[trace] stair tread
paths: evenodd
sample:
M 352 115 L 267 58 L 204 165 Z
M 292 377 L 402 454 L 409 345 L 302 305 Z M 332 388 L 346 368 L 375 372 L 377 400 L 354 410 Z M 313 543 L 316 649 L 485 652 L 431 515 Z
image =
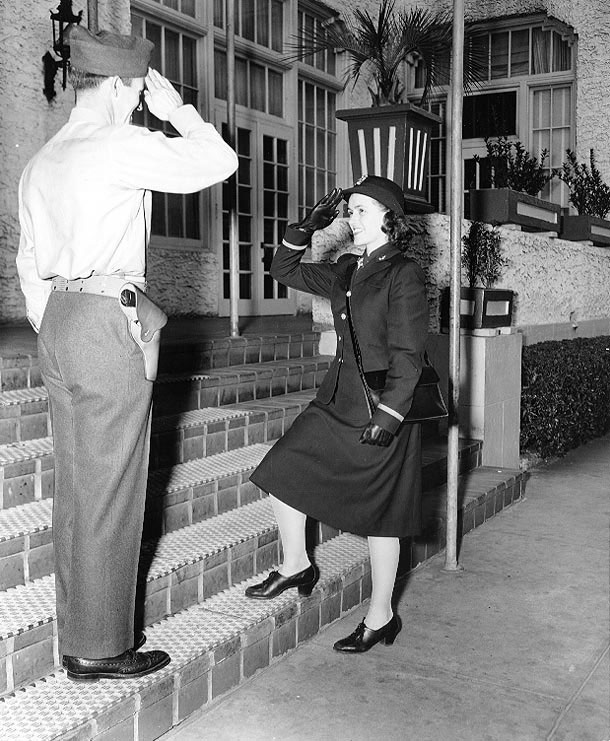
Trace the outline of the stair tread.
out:
M 31 460 L 41 456 L 49 455 L 53 453 L 53 438 L 50 436 L 22 441 L 17 441 L 0 445 L 0 466 Z
M 204 558 L 215 554 L 274 528 L 275 524 L 270 500 L 266 498 L 161 536 L 150 547 L 154 554 L 147 572 L 147 581 L 152 581 L 168 574 L 184 565 L 194 563 Z M 18 634 L 31 627 L 52 621 L 55 617 L 54 575 L 49 575 L 26 584 L 10 588 L 0 593 L 0 640 Z M 143 551 L 148 547 L 144 544 Z
M 251 445 L 182 463 L 178 463 L 168 468 L 154 470 L 149 472 L 148 489 L 150 495 L 157 496 L 178 491 L 185 488 L 202 484 L 218 479 L 242 473 L 256 466 L 269 449 L 271 443 L 257 443 Z M 52 497 L 0 510 L 0 542 L 47 529 L 51 527 Z M 425 441 L 422 448 L 424 467 L 446 455 L 446 445 Z M 38 444 L 28 446 L 28 443 L 10 444 L 31 452 L 26 457 L 35 457 L 44 448 L 48 452 L 52 452 L 52 438 L 44 438 L 39 440 L 27 442 Z M 462 440 L 464 446 L 470 445 L 472 441 Z M 0 446 L 0 461 L 2 461 L 2 446 Z
M 169 468 L 152 471 L 149 476 L 149 494 L 158 495 L 165 492 L 170 493 L 188 487 L 244 472 L 256 466 L 269 449 L 270 444 L 258 443 L 243 448 L 219 453 L 205 458 L 177 464 Z M 0 542 L 9 538 L 16 537 L 45 529 L 51 526 L 52 498 L 24 504 L 4 510 L 0 510 Z
M 144 544 L 143 550 L 153 547 L 153 555 L 147 574 L 147 581 L 161 578 L 187 564 L 191 564 L 255 537 L 276 527 L 270 500 L 266 497 L 262 499 L 161 536 L 151 547 Z M 53 620 L 55 615 L 54 576 L 50 575 L 35 580 L 25 585 L 19 585 L 0 592 L 0 639 L 21 633 L 30 628 Z M 482 482 L 507 482 L 523 474 L 519 470 L 479 467 L 459 477 L 460 485 L 466 483 L 465 500 L 476 498 L 477 491 L 483 488 Z M 445 484 L 436 487 L 426 494 L 426 498 L 435 498 L 435 493 L 444 492 L 447 488 Z
M 288 367 L 297 369 L 304 365 L 326 364 L 332 360 L 332 356 L 324 355 L 315 355 L 306 357 L 290 358 L 278 360 L 224 366 L 199 372 L 190 372 L 162 374 L 157 378 L 156 384 L 166 384 L 178 381 L 201 379 L 210 379 L 227 376 L 237 376 L 246 374 L 255 375 L 257 371 L 262 372 L 266 370 L 272 371 L 281 368 Z
M 30 402 L 45 401 L 48 397 L 48 392 L 44 386 L 37 386 L 35 387 L 23 388 L 0 392 L 0 408 Z
M 291 589 L 272 601 L 250 600 L 244 596 L 244 587 L 259 580 L 268 572 L 264 572 L 207 599 L 199 605 L 188 608 L 147 628 L 147 649 L 161 648 L 169 652 L 172 662 L 162 670 L 142 678 L 119 682 L 105 680 L 91 685 L 74 683 L 67 679 L 65 671 L 61 669 L 5 698 L 0 703 L 0 726 L 3 730 L 3 741 L 49 741 L 60 734 L 77 727 L 135 695 L 162 683 L 199 657 L 236 638 L 249 629 L 295 604 L 297 610 L 309 600 L 301 601 Z M 363 565 L 368 557 L 368 548 L 366 539 L 344 533 L 316 548 L 316 560 L 320 568 L 321 578 L 314 594 L 328 584 L 353 570 L 358 564 Z

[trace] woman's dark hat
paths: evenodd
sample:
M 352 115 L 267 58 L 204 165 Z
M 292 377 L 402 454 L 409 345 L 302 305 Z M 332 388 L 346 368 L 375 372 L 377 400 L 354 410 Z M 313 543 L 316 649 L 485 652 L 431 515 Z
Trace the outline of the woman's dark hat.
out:
M 371 175 L 361 177 L 353 187 L 343 190 L 344 199 L 347 201 L 352 194 L 357 193 L 363 194 L 376 200 L 391 210 L 401 215 L 406 215 L 406 210 L 404 194 L 401 187 L 392 180 L 378 176 Z
M 108 31 L 102 31 L 95 35 L 79 25 L 73 25 L 68 30 L 68 43 L 70 47 L 70 62 L 73 67 L 82 71 L 103 76 L 112 77 L 116 75 L 125 78 L 145 77 L 149 66 L 154 44 L 148 40 L 140 37 L 116 34 Z

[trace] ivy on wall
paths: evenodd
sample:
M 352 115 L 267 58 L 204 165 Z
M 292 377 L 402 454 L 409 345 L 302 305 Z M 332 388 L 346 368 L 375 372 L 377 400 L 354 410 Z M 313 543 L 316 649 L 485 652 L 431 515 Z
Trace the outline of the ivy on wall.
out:
M 565 454 L 569 450 L 610 431 L 610 336 L 559 341 L 549 341 L 523 347 L 522 367 L 521 424 L 520 443 L 521 451 L 534 453 L 546 458 Z

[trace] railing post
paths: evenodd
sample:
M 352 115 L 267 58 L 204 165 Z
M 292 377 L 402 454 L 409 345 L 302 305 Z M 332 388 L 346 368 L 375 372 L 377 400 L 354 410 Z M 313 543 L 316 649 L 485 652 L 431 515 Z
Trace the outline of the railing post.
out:
M 230 333 L 233 338 L 239 336 L 239 254 L 238 231 L 237 202 L 237 172 L 229 177 L 229 237 Z M 228 142 L 231 147 L 236 150 L 235 86 L 235 39 L 234 16 L 234 0 L 225 0 L 226 15 L 227 65 L 227 120 Z
M 446 547 L 444 571 L 460 571 L 457 561 L 457 530 L 458 514 L 457 507 L 458 487 L 459 421 L 458 417 L 460 377 L 460 270 L 463 209 L 462 202 L 463 183 L 462 178 L 462 137 L 464 26 L 464 0 L 454 0 L 452 35 L 451 97 L 450 236 L 450 311 L 449 334 L 449 400 L 447 479 L 446 524 Z

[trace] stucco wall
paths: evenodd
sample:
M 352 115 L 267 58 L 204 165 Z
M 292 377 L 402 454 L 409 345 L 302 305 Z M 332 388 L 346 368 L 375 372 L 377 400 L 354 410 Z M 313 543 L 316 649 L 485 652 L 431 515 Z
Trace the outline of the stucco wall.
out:
M 569 242 L 540 234 L 524 232 L 507 227 L 500 227 L 502 250 L 509 263 L 496 287 L 516 291 L 513 326 L 582 324 L 610 319 L 610 249 L 594 247 L 584 243 Z M 413 233 L 409 254 L 422 266 L 426 274 L 430 313 L 430 332 L 440 332 L 439 311 L 440 289 L 449 285 L 450 273 L 449 217 L 441 214 L 409 217 Z M 342 219 L 324 234 L 316 235 L 312 251 L 313 261 L 334 261 L 343 251 L 355 251 L 346 222 Z M 313 316 L 315 325 L 325 330 L 332 327 L 332 320 L 327 300 L 313 297 Z M 467 233 L 471 222 L 464 221 L 463 232 Z
M 147 276 L 150 287 L 150 295 L 169 315 L 185 314 L 212 315 L 217 313 L 218 301 L 217 259 L 211 252 L 158 249 L 149 250 L 147 266 Z
M 15 262 L 19 238 L 18 207 L 18 179 L 27 162 L 66 121 L 73 103 L 74 95 L 70 86 L 64 91 L 61 86 L 61 73 L 57 74 L 55 83 L 56 97 L 49 103 L 43 93 L 43 54 L 52 48 L 52 28 L 49 10 L 57 10 L 58 2 L 35 0 L 20 0 L 19 4 L 11 0 L 1 0 L 0 6 L 0 135 L 0 308 L 0 322 L 24 320 L 25 306 L 19 285 Z M 129 4 L 127 0 L 101 0 L 99 4 L 100 26 L 120 32 L 129 31 Z M 87 24 L 87 0 L 73 0 L 73 13 L 83 10 L 83 23 Z
M 0 0 L 0 163 L 0 322 L 24 321 L 25 309 L 15 265 L 19 234 L 17 207 L 17 187 L 19 175 L 28 160 L 66 121 L 73 101 L 71 88 L 63 91 L 57 77 L 55 99 L 49 104 L 43 94 L 42 55 L 51 48 L 52 33 L 49 11 L 57 9 L 58 3 L 51 0 Z M 579 57 L 577 71 L 577 110 L 578 150 L 583 159 L 591 145 L 595 148 L 602 172 L 610 181 L 610 128 L 599 124 L 608 119 L 610 92 L 610 25 L 607 15 L 607 0 L 504 0 L 466 0 L 466 12 L 477 17 L 547 10 L 553 15 L 574 26 L 579 36 Z M 149 276 L 153 291 L 171 313 L 216 313 L 218 284 L 216 278 L 218 267 L 212 250 L 193 253 L 151 249 L 149 257 Z M 129 30 L 129 0 L 99 0 L 98 25 L 123 33 Z M 369 104 L 368 92 L 362 86 L 349 92 L 349 106 L 365 106 Z M 402 4 L 451 9 L 453 0 L 405 0 Z M 348 13 L 354 6 L 347 0 L 328 0 L 326 4 Z M 87 0 L 73 0 L 74 13 L 82 10 L 87 24 Z M 358 7 L 369 9 L 374 15 L 379 4 L 373 0 L 364 0 Z M 297 306 L 300 311 L 308 308 L 308 299 L 299 295 Z M 595 260 L 596 250 L 590 255 L 583 247 L 581 260 Z

